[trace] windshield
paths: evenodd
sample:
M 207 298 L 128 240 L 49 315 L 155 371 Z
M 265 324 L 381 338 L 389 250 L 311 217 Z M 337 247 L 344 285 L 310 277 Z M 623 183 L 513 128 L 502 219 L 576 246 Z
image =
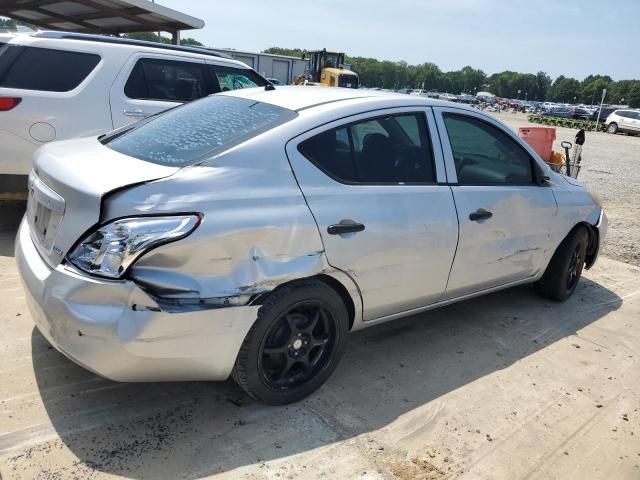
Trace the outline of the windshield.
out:
M 295 118 L 298 114 L 293 111 L 269 104 L 242 98 L 220 95 L 214 95 L 173 109 L 149 121 L 137 125 L 128 131 L 105 137 L 101 140 L 106 146 L 120 153 L 164 166 L 182 167 L 195 164 L 220 152 Z

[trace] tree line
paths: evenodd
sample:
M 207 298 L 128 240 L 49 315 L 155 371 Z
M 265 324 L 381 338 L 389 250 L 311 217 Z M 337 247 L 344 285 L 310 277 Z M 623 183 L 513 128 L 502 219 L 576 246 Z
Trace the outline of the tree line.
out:
M 488 91 L 500 97 L 537 101 L 548 101 L 568 103 L 599 104 L 603 89 L 607 89 L 605 104 L 627 104 L 632 107 L 640 107 L 640 80 L 625 80 L 615 81 L 608 75 L 590 75 L 582 81 L 561 75 L 554 80 L 545 72 L 541 71 L 535 74 L 505 71 L 488 75 L 482 70 L 467 66 L 459 70 L 444 72 L 435 64 L 430 62 L 415 65 L 411 65 L 404 61 L 381 61 L 373 58 L 345 56 L 345 60 L 359 76 L 362 86 L 393 89 L 416 88 L 439 92 L 475 94 L 482 91 Z M 302 49 L 271 47 L 262 52 L 267 53 L 300 57 L 303 53 Z

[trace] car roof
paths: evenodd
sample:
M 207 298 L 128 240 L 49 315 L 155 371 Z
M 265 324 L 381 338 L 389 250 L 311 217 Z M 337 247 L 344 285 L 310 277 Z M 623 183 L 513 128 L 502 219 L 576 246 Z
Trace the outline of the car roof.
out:
M 267 90 L 262 88 L 242 89 L 224 92 L 218 95 L 225 95 L 251 99 L 260 102 L 267 103 L 291 110 L 298 111 L 336 102 L 367 98 L 397 100 L 399 104 L 407 106 L 413 105 L 420 106 L 452 106 L 450 102 L 440 101 L 424 97 L 372 90 L 314 86 L 279 86 L 273 89 Z

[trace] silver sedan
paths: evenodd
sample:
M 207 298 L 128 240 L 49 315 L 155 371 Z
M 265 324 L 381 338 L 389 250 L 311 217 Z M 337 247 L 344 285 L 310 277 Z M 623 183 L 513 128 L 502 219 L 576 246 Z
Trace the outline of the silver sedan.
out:
M 98 374 L 117 381 L 222 380 L 232 376 L 248 394 L 267 403 L 282 404 L 301 399 L 322 385 L 334 370 L 345 348 L 347 332 L 520 284 L 533 283 L 541 294 L 562 302 L 574 292 L 583 268 L 593 266 L 608 226 L 603 209 L 580 182 L 552 172 L 534 151 L 499 121 L 476 110 L 420 97 L 335 88 L 279 87 L 274 90 L 250 89 L 211 96 L 102 136 L 50 144 L 38 151 L 30 178 L 28 210 L 18 233 L 16 256 L 32 316 L 43 335 L 70 359 Z

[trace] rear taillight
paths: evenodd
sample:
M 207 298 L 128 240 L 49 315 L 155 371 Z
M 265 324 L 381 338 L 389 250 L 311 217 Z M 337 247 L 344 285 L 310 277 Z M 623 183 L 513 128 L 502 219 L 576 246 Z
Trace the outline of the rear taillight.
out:
M 1 97 L 0 95 L 0 111 L 7 111 L 11 110 L 17 106 L 22 100 L 22 98 L 18 97 Z

